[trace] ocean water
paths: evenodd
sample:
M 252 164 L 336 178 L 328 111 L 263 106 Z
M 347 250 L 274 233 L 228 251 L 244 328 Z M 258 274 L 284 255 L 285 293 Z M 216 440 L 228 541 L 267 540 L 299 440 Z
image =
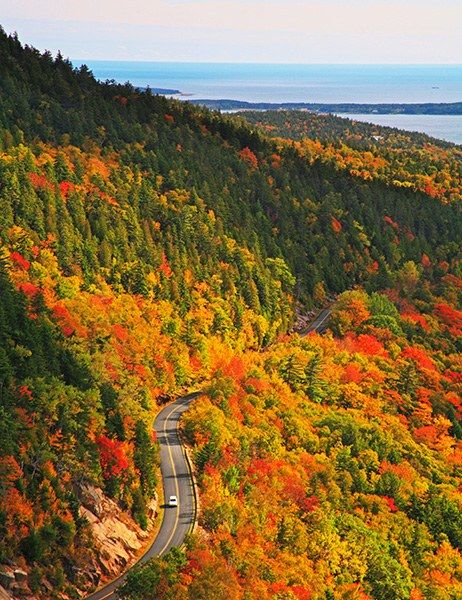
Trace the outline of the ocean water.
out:
M 253 102 L 305 102 L 338 103 L 342 102 L 379 103 L 462 102 L 462 65 L 325 65 L 198 63 L 108 61 L 85 61 L 96 77 L 103 80 L 113 79 L 119 82 L 129 81 L 136 86 L 150 86 L 154 88 L 177 89 L 183 94 L 183 99 L 229 99 Z M 445 117 L 417 116 L 414 123 L 412 117 L 402 118 L 403 127 L 425 127 L 424 132 L 458 143 L 462 141 L 462 117 Z M 395 125 L 396 115 L 386 115 L 382 124 Z M 76 66 L 82 61 L 74 60 Z
M 363 114 L 341 114 L 337 116 L 346 117 L 355 120 L 411 131 L 425 133 L 439 139 L 448 141 L 462 145 L 462 116 L 456 115 L 381 115 L 370 114 L 368 115 Z

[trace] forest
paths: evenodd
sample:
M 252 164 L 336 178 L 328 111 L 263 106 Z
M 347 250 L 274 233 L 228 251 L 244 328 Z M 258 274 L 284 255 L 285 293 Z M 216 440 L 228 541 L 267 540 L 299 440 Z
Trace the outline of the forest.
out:
M 382 145 L 373 140 L 367 126 L 293 113 L 259 114 L 258 127 L 241 116 L 227 116 L 115 82 L 98 82 L 86 67 L 75 69 L 64 56 L 41 52 L 0 31 L 0 565 L 17 564 L 27 571 L 29 590 L 39 598 L 79 598 L 94 588 L 95 550 L 89 524 L 81 515 L 82 487 L 87 481 L 99 487 L 143 528 L 147 523 L 146 507 L 160 484 L 158 446 L 151 423 L 165 399 L 198 388 L 206 390 L 183 417 L 181 427 L 192 453 L 201 499 L 199 529 L 186 546 L 131 572 L 120 596 L 133 600 L 174 599 L 454 599 L 462 597 L 461 441 L 462 219 L 460 197 L 460 154 L 457 148 L 385 131 Z M 322 308 L 333 297 L 330 331 L 324 336 L 291 334 L 297 312 Z
M 394 187 L 412 188 L 443 202 L 461 201 L 462 197 L 462 148 L 451 143 L 433 139 L 427 135 L 340 118 L 332 115 L 320 115 L 303 111 L 268 111 L 264 112 L 246 111 L 238 114 L 251 123 L 259 126 L 266 134 L 283 140 L 292 139 L 298 152 L 310 162 L 318 160 L 347 171 L 354 176 L 367 180 L 379 179 Z
M 221 99 L 195 99 L 191 102 L 211 109 L 227 111 L 248 110 L 252 111 L 297 110 L 310 111 L 315 113 L 334 114 L 395 114 L 418 115 L 462 115 L 462 102 L 438 103 L 387 103 L 383 104 L 335 103 L 289 102 L 251 102 L 239 100 Z
M 461 379 L 460 366 L 460 342 L 462 311 L 452 308 L 452 299 L 461 295 L 462 279 L 445 276 L 432 289 L 419 282 L 410 294 L 351 291 L 341 294 L 333 307 L 332 336 L 284 337 L 265 352 L 230 353 L 217 362 L 206 396 L 186 413 L 182 425 L 185 437 L 192 443 L 202 499 L 200 521 L 202 532 L 189 540 L 185 551 L 172 551 L 170 555 L 130 574 L 120 596 L 134 600 L 211 598 L 288 599 L 456 599 L 462 595 L 462 515 L 460 511 Z

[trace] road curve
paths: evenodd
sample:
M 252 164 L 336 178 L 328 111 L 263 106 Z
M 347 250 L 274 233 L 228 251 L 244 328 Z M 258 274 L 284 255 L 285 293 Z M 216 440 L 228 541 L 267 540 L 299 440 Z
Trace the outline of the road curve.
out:
M 161 527 L 153 543 L 142 557 L 137 564 L 142 564 L 154 556 L 161 556 L 174 546 L 180 546 L 194 525 L 196 510 L 196 500 L 192 475 L 178 433 L 178 425 L 180 417 L 189 407 L 192 401 L 201 394 L 198 392 L 179 398 L 174 402 L 165 407 L 157 416 L 154 425 L 160 447 L 160 458 L 164 492 L 164 499 L 176 494 L 178 500 L 178 507 L 165 507 Z M 117 588 L 124 582 L 126 573 L 92 594 L 85 600 L 114 600 L 118 597 L 116 593 Z
M 312 332 L 316 332 L 321 333 L 327 328 L 328 321 L 331 314 L 331 308 L 326 308 L 321 311 L 318 315 L 301 335 L 305 336 Z
M 179 503 L 178 507 L 169 507 L 165 508 L 161 527 L 154 541 L 150 547 L 136 564 L 142 564 L 154 556 L 161 556 L 173 547 L 180 546 L 194 525 L 196 510 L 196 499 L 193 480 L 187 459 L 178 434 L 178 424 L 181 416 L 189 407 L 192 401 L 199 396 L 201 392 L 196 392 L 180 398 L 167 406 L 157 415 L 154 426 L 160 446 L 160 456 L 164 493 L 164 499 L 176 494 Z M 125 580 L 126 572 L 118 578 L 92 594 L 85 600 L 114 600 L 118 598 L 116 591 Z M 326 329 L 331 310 L 328 308 L 321 311 L 302 335 L 306 335 L 315 331 L 320 333 Z

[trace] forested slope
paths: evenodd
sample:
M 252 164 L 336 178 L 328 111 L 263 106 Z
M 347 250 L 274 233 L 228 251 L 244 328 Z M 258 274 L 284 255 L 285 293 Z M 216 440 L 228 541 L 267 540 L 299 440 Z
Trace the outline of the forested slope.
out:
M 337 167 L 365 180 L 380 180 L 399 188 L 408 188 L 420 191 L 443 202 L 460 202 L 462 198 L 462 146 L 438 140 L 421 133 L 403 131 L 399 129 L 371 124 L 331 115 L 316 114 L 305 111 L 246 111 L 239 114 L 249 123 L 258 125 L 265 134 L 275 137 L 295 140 L 294 146 L 300 154 L 310 162 L 317 160 Z
M 200 530 L 183 551 L 174 552 L 131 574 L 121 596 L 133 600 L 194 600 L 198 598 L 270 600 L 456 600 L 462 596 L 461 426 L 462 376 L 460 369 L 462 311 L 450 307 L 456 296 L 461 301 L 462 279 L 445 276 L 432 290 L 419 281 L 406 294 L 353 291 L 340 295 L 333 308 L 332 328 L 337 335 L 284 338 L 263 353 L 224 354 L 216 365 L 207 395 L 183 416 L 183 433 L 193 446 L 201 495 Z
M 383 276 L 406 260 L 420 260 L 423 253 L 442 258 L 448 253 L 447 245 L 461 237 L 460 205 L 443 209 L 437 200 L 405 190 L 390 189 L 379 182 L 364 183 L 318 161 L 309 166 L 290 147 L 279 154 L 276 145 L 244 125 L 183 103 L 177 103 L 123 86 L 97 84 L 83 68 L 75 74 L 65 60 L 42 56 L 32 49 L 21 50 L 18 41 L 3 39 L 2 78 L 2 136 L 6 154 L 16 153 L 2 162 L 12 192 L 2 198 L 3 227 L 14 223 L 33 230 L 38 236 L 55 235 L 60 264 L 69 272 L 75 263 L 88 279 L 115 258 L 119 273 L 127 263 L 139 262 L 140 276 L 160 265 L 159 247 L 164 250 L 177 280 L 183 276 L 185 256 L 193 271 L 201 270 L 206 277 L 219 270 L 218 262 L 230 263 L 223 237 L 233 238 L 241 249 L 249 250 L 256 265 L 246 269 L 245 260 L 234 260 L 229 275 L 246 304 L 259 302 L 270 316 L 271 312 L 272 277 L 284 277 L 268 259 L 283 258 L 297 279 L 297 293 L 307 301 L 317 280 L 334 292 L 369 277 L 368 272 L 376 260 Z M 398 224 L 402 238 L 397 249 L 396 232 L 385 223 L 385 217 Z M 24 135 L 31 142 L 27 152 L 16 147 Z M 108 223 L 119 247 L 105 233 Z M 70 202 L 63 202 L 59 211 L 53 204 L 70 196 Z M 168 238 L 182 241 L 173 250 Z M 21 196 L 16 206 L 11 206 L 13 194 Z M 341 234 L 333 221 L 344 225 Z M 290 288 L 291 277 L 281 283 Z M 53 149 L 37 143 L 54 144 Z
M 397 358 L 425 331 L 424 309 L 437 315 L 430 323 L 436 342 L 428 351 L 448 351 L 450 358 L 435 357 L 440 380 L 431 394 L 453 394 L 452 363 L 458 350 L 462 223 L 460 203 L 444 204 L 428 194 L 389 186 L 384 181 L 366 181 L 321 160 L 309 161 L 289 144 L 282 145 L 238 120 L 110 82 L 97 83 L 85 67 L 75 71 L 65 59 L 40 53 L 0 33 L 0 428 L 0 564 L 20 564 L 29 573 L 28 586 L 42 597 L 70 598 L 94 584 L 99 575 L 91 529 L 81 513 L 83 484 L 99 486 L 143 527 L 158 478 L 157 446 L 150 433 L 158 405 L 172 395 L 212 381 L 209 396 L 185 423 L 185 434 L 195 446 L 195 460 L 202 489 L 208 493 L 208 475 L 228 481 L 226 491 L 239 512 L 254 481 L 273 471 L 265 464 L 287 459 L 300 474 L 299 452 L 316 453 L 322 445 L 305 433 L 311 426 L 297 410 L 310 411 L 303 394 L 325 413 L 330 384 L 316 380 L 324 345 L 333 357 L 339 348 L 332 340 L 302 342 L 281 337 L 291 328 L 296 302 L 306 309 L 323 303 L 328 295 L 361 284 L 370 292 L 394 288 L 389 294 L 413 325 L 408 331 L 379 312 L 372 332 L 382 375 L 355 355 L 354 342 L 341 359 L 356 364 L 344 374 L 333 365 L 333 382 L 342 377 L 358 386 L 363 379 L 362 371 L 373 370 L 372 382 L 350 401 L 360 413 L 366 397 L 385 394 Z M 254 572 L 246 562 L 237 569 L 234 597 L 224 587 L 219 598 L 245 597 L 252 585 L 271 597 L 321 598 L 328 593 L 315 579 L 346 577 L 346 567 L 330 567 L 330 558 L 305 575 L 284 568 L 279 573 L 262 562 Z M 212 577 L 218 530 L 237 537 L 247 518 L 237 519 L 226 507 L 216 513 L 212 495 L 202 523 L 208 535 L 197 544 L 211 544 L 205 554 L 194 554 L 196 568 L 174 569 L 169 575 L 193 582 L 202 568 Z M 279 541 L 289 552 L 280 562 L 318 561 L 318 551 L 301 542 L 294 554 L 280 518 L 286 488 L 277 484 L 275 504 L 266 514 Z M 355 308 L 368 321 L 369 300 L 361 295 L 360 302 L 337 319 L 337 334 L 356 336 Z M 459 407 L 447 396 L 434 414 L 445 418 L 441 432 L 458 436 Z M 321 500 L 301 474 L 300 487 L 291 492 L 303 513 L 314 511 Z M 375 408 L 379 419 L 388 411 L 408 415 L 418 394 L 414 385 L 411 406 L 392 406 L 381 400 Z M 223 575 L 235 566 L 225 538 L 216 563 Z M 329 411 L 351 409 L 348 393 L 336 390 Z M 299 531 L 308 523 L 295 506 L 291 527 Z M 454 497 L 459 483 L 445 472 L 442 482 Z M 429 533 L 428 544 L 438 544 L 442 526 Z M 201 598 L 199 577 L 187 592 Z M 415 359 L 405 354 L 395 377 Z M 227 440 L 234 435 L 239 442 L 228 457 Z M 330 453 L 323 450 L 320 460 L 334 469 Z M 387 448 L 373 462 L 393 461 Z M 293 407 L 294 415 L 277 414 L 286 402 Z M 421 421 L 434 419 L 430 400 Z M 376 586 L 383 575 L 378 571 L 367 578 Z M 246 381 L 252 374 L 252 362 L 259 373 L 253 384 Z M 405 590 L 419 577 L 408 572 Z M 403 542 L 395 539 L 393 552 L 398 556 Z M 330 475 L 318 475 L 330 491 Z M 348 514 L 354 510 L 353 499 L 343 508 Z M 366 434 L 364 449 L 376 443 Z M 364 572 L 357 568 L 353 576 L 364 580 Z M 261 552 L 274 551 L 259 540 Z M 276 340 L 280 346 L 261 351 Z

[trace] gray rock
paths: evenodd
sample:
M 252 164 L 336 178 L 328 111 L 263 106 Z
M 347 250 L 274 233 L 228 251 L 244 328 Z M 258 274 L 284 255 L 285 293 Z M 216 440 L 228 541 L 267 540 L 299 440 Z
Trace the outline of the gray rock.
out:
M 6 590 L 11 589 L 16 580 L 14 574 L 12 573 L 14 572 L 2 570 L 4 571 L 0 571 L 0 585 L 3 586 Z
M 20 569 L 16 569 L 14 572 L 14 576 L 17 582 L 26 582 L 28 577 L 28 573 Z
M 89 484 L 82 484 L 79 490 L 79 497 L 81 502 L 83 506 L 93 513 L 95 516 L 100 517 L 103 515 L 104 509 L 103 505 L 104 495 L 101 489 L 95 487 Z
M 29 597 L 33 596 L 33 594 L 30 589 L 26 583 L 19 583 L 14 585 L 13 589 L 14 589 L 15 596 L 24 597 Z
M 53 591 L 53 587 L 52 585 L 47 579 L 43 578 L 41 582 L 41 584 L 47 591 L 51 593 Z

